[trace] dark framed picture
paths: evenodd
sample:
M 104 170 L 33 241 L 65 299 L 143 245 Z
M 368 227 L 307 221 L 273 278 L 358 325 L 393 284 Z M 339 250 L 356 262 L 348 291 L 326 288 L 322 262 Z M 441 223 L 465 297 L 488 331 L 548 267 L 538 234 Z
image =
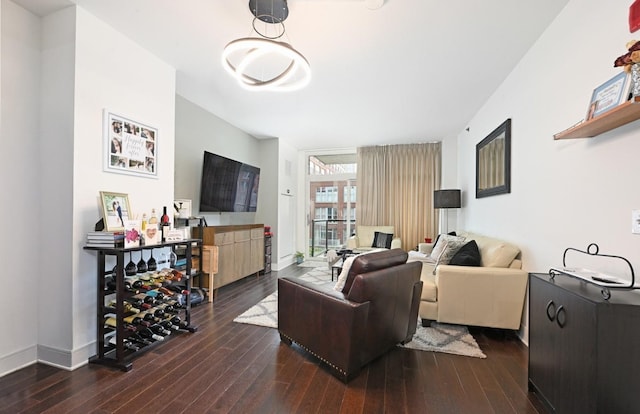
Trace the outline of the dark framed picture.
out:
M 499 126 L 480 142 L 476 146 L 476 198 L 481 198 L 501 194 L 510 193 L 511 187 L 510 177 L 511 159 L 511 119 L 508 119 Z

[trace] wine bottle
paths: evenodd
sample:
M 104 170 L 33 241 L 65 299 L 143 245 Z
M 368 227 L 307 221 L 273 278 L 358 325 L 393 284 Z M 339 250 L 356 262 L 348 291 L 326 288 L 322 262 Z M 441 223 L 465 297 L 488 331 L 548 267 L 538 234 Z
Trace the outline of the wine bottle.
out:
M 179 326 L 175 325 L 169 320 L 167 320 L 159 322 L 160 325 L 167 329 L 178 331 L 180 328 Z
M 171 333 L 172 332 L 168 330 L 163 327 L 160 324 L 150 325 L 149 329 L 156 334 L 160 335 L 165 337 L 170 335 Z
M 162 235 L 162 242 L 166 242 L 170 228 L 170 222 L 169 217 L 167 213 L 167 208 L 165 205 L 163 208 L 163 213 L 160 219 L 160 223 Z
M 188 328 L 188 324 L 180 319 L 178 316 L 173 316 L 170 321 L 171 321 L 171 323 L 178 326 L 182 329 L 184 329 Z
M 153 343 L 153 341 L 148 339 L 146 339 L 141 336 L 136 332 L 127 338 L 143 346 L 149 345 Z
M 113 328 L 117 328 L 117 322 L 116 318 L 112 317 L 109 317 L 105 319 L 105 325 Z M 134 332 L 138 329 L 133 325 L 128 323 L 124 323 L 123 326 L 125 329 Z
M 149 340 L 152 339 L 156 341 L 164 341 L 165 338 L 163 336 L 155 334 L 155 333 L 148 328 L 144 328 L 138 331 L 138 333 L 144 338 Z
M 138 351 L 139 349 L 140 348 L 127 339 L 123 339 L 123 346 L 127 349 L 134 351 Z M 114 346 L 116 345 L 116 340 L 115 336 L 113 336 L 109 339 L 108 343 Z

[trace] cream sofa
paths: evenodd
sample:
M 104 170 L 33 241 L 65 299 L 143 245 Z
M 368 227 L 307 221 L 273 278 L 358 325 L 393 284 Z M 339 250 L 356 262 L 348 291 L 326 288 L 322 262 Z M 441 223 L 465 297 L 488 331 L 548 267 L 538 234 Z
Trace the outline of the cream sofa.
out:
M 367 251 L 377 248 L 372 246 L 375 234 L 375 232 L 379 232 L 394 235 L 390 249 L 401 248 L 401 238 L 395 237 L 394 226 L 374 226 L 356 225 L 356 234 L 347 240 L 347 248 L 356 251 Z
M 423 284 L 419 313 L 423 325 L 427 327 L 431 320 L 436 322 L 519 330 L 525 298 L 528 278 L 527 272 L 521 269 L 522 265 L 519 248 L 513 244 L 493 238 L 476 234 L 463 232 L 458 235 L 465 237 L 465 243 L 471 240 L 476 240 L 481 258 L 481 267 L 462 266 L 430 263 L 421 259 L 433 245 L 421 246 L 421 252 L 410 255 L 409 261 L 418 260 L 424 261 L 421 276 Z

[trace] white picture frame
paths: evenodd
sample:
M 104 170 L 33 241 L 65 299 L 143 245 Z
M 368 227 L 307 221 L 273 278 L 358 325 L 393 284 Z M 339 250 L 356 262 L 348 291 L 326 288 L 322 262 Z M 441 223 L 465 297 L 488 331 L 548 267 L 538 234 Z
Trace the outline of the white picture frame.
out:
M 150 178 L 158 178 L 158 129 L 105 109 L 103 117 L 104 161 L 103 169 L 107 172 L 140 176 Z

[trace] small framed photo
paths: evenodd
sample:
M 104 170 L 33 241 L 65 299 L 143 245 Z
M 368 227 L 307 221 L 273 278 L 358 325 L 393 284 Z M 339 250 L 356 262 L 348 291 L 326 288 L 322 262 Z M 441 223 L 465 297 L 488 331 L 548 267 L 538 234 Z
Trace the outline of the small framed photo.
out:
M 587 116 L 587 120 L 594 118 L 614 108 L 628 100 L 630 85 L 630 75 L 625 72 L 621 72 L 595 89 L 594 89 L 589 106 L 589 110 Z
M 129 220 L 131 213 L 129 202 L 128 195 L 123 193 L 117 193 L 102 191 L 100 191 L 102 213 L 106 232 L 107 231 L 125 231 L 125 225 Z

